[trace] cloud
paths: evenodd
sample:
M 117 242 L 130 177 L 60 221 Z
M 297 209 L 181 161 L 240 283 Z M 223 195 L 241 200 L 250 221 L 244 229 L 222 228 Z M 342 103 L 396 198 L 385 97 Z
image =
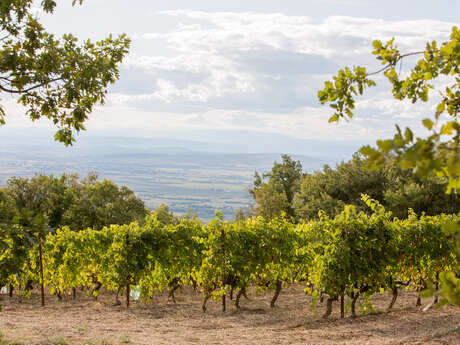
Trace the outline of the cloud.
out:
M 187 10 L 158 11 L 156 15 L 172 17 L 188 23 L 179 23 L 174 30 L 164 33 L 144 33 L 135 35 L 135 44 L 147 45 L 149 41 L 162 42 L 169 54 L 164 56 L 158 55 L 130 55 L 123 66 L 134 73 L 142 73 L 155 80 L 141 97 L 164 102 L 172 105 L 176 103 L 193 105 L 200 104 L 215 108 L 245 109 L 271 111 L 282 108 L 286 112 L 300 107 L 317 105 L 315 92 L 322 84 L 317 77 L 323 75 L 323 81 L 344 65 L 361 64 L 379 66 L 371 54 L 371 43 L 373 39 L 388 40 L 395 36 L 402 52 L 423 49 L 426 41 L 435 39 L 443 41 L 447 38 L 453 24 L 434 20 L 393 21 L 377 19 L 331 16 L 319 22 L 308 16 L 291 16 L 278 13 L 230 12 L 208 12 Z M 123 79 L 117 92 L 123 92 Z
M 431 20 L 391 21 L 380 19 L 361 18 L 341 16 L 331 16 L 320 22 L 315 22 L 313 18 L 306 16 L 291 16 L 278 13 L 265 13 L 207 12 L 183 10 L 157 12 L 157 14 L 202 21 L 212 26 L 197 25 L 181 26 L 175 31 L 162 35 L 143 34 L 137 37 L 147 39 L 152 38 L 156 39 L 162 37 L 178 51 L 189 52 L 193 50 L 212 52 L 248 51 L 269 49 L 277 51 L 285 51 L 296 53 L 321 55 L 327 58 L 333 56 L 356 55 L 370 50 L 370 47 L 362 47 L 363 40 L 386 39 L 397 37 L 402 48 L 414 48 L 423 46 L 427 40 L 438 39 L 445 39 L 454 23 Z
M 290 16 L 282 14 L 215 12 L 178 10 L 161 12 L 156 15 L 174 17 L 187 23 L 179 23 L 174 30 L 164 33 L 146 33 L 135 36 L 135 44 L 147 44 L 151 40 L 161 42 L 169 53 L 164 55 L 131 55 L 124 63 L 125 74 L 134 73 L 149 79 L 149 86 L 141 93 L 125 94 L 122 86 L 110 97 L 112 106 L 123 107 L 144 120 L 147 127 L 155 128 L 161 126 L 170 130 L 202 129 L 217 130 L 248 130 L 282 134 L 305 139 L 310 138 L 323 139 L 325 135 L 333 139 L 345 139 L 387 137 L 393 135 L 395 122 L 420 130 L 420 118 L 425 115 L 427 104 L 395 101 L 389 91 L 381 87 L 371 91 L 357 102 L 357 116 L 353 121 L 331 126 L 327 120 L 332 112 L 326 107 L 320 107 L 316 98 L 316 91 L 343 65 L 358 64 L 378 65 L 371 53 L 371 41 L 376 38 L 386 40 L 395 37 L 403 52 L 423 49 L 425 42 L 434 39 L 443 41 L 448 37 L 452 24 L 433 20 L 396 21 L 338 16 L 328 17 L 321 21 L 305 16 Z M 384 85 L 383 78 L 377 77 L 378 83 Z

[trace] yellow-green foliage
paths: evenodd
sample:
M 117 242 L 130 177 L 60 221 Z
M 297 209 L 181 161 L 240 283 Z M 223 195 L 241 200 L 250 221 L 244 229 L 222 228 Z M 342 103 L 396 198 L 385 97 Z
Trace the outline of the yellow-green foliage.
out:
M 371 295 L 384 289 L 392 290 L 396 281 L 407 281 L 416 287 L 425 282 L 438 280 L 442 288 L 451 284 L 452 274 L 448 272 L 458 267 L 458 255 L 455 255 L 453 238 L 443 232 L 443 226 L 458 217 L 442 215 L 433 217 L 412 215 L 406 220 L 394 219 L 381 205 L 364 195 L 363 199 L 372 213 L 359 212 L 352 206 L 348 206 L 334 219 L 320 213 L 319 220 L 294 224 L 286 218 L 265 219 L 257 217 L 237 222 L 225 222 L 220 212 L 207 226 L 195 220 L 182 219 L 177 225 L 163 225 L 154 217 L 148 218 L 142 226 L 137 223 L 119 226 L 115 225 L 98 230 L 89 229 L 78 232 L 65 228 L 47 236 L 43 246 L 45 267 L 45 282 L 52 293 L 58 291 L 64 293 L 76 286 L 92 286 L 94 275 L 105 288 L 115 291 L 128 285 L 140 285 L 141 298 L 148 299 L 156 292 L 170 288 L 174 279 L 184 285 L 198 282 L 205 294 L 219 297 L 230 288 L 244 289 L 249 285 L 270 288 L 304 281 L 315 299 L 322 292 L 334 298 L 359 292 Z M 38 254 L 34 246 L 20 270 L 7 272 L 7 282 L 16 285 L 24 284 L 28 279 L 38 280 Z

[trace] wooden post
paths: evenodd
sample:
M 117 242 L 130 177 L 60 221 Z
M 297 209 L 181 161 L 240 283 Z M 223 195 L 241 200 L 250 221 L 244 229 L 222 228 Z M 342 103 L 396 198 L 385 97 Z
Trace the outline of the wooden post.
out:
M 44 283 L 43 264 L 42 245 L 42 240 L 40 237 L 39 242 L 39 251 L 40 269 L 41 288 L 41 306 L 44 307 L 45 305 L 44 287 Z
M 222 279 L 222 286 L 224 290 L 224 294 L 222 296 L 222 312 L 226 312 L 226 269 L 225 250 L 225 231 L 223 228 L 221 231 L 222 251 L 222 272 L 223 270 Z
M 435 289 L 436 291 L 433 303 L 436 304 L 438 303 L 438 299 L 439 283 L 439 272 L 436 272 L 436 276 Z
M 344 318 L 345 313 L 344 312 L 344 296 L 343 291 L 340 297 L 340 306 L 341 318 Z
M 225 293 L 222 297 L 222 311 L 225 312 L 226 310 L 226 295 Z
M 416 306 L 421 306 L 421 298 L 420 294 L 422 289 L 423 288 L 419 287 L 417 289 L 417 297 Z

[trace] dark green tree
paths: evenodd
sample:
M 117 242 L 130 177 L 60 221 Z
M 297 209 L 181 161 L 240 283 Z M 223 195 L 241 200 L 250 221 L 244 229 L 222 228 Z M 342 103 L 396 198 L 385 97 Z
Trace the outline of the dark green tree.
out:
M 432 216 L 443 213 L 448 214 L 454 214 L 460 212 L 460 198 L 457 193 L 446 194 L 445 192 L 448 184 L 447 179 L 438 177 L 433 174 L 421 177 L 410 170 L 403 170 L 391 165 L 385 168 L 386 186 L 382 202 L 393 214 L 399 218 L 406 218 L 408 215 L 409 208 L 419 215 L 423 213 Z
M 88 228 L 98 229 L 113 224 L 123 225 L 135 221 L 143 222 L 147 212 L 143 201 L 136 197 L 133 191 L 124 186 L 119 187 L 111 181 L 106 180 L 102 181 L 97 181 L 97 175 L 91 174 L 86 178 L 80 181 L 77 174 L 64 174 L 59 178 L 52 175 L 37 175 L 31 178 L 19 178 L 13 177 L 7 180 L 7 186 L 1 190 L 0 197 L 5 199 L 5 208 L 9 210 L 9 223 L 13 222 L 16 217 L 16 224 L 19 219 L 23 219 L 23 226 L 28 226 L 27 221 L 39 216 L 43 218 L 49 228 L 54 229 L 67 226 L 76 231 Z M 2 203 L 0 199 L 0 208 Z
M 180 221 L 179 220 L 173 213 L 169 211 L 169 206 L 165 204 L 160 204 L 156 209 L 151 212 L 154 217 L 163 225 L 171 225 L 176 224 Z
M 358 211 L 371 212 L 361 200 L 361 195 L 366 194 L 383 205 L 395 216 L 399 218 L 406 218 L 410 207 L 418 214 L 437 215 L 443 213 L 456 213 L 460 211 L 460 199 L 456 193 L 446 194 L 447 180 L 433 175 L 421 177 L 409 170 L 403 170 L 396 164 L 389 164 L 380 170 L 372 170 L 366 169 L 367 164 L 366 160 L 357 152 L 351 161 L 339 163 L 335 170 L 326 165 L 322 171 L 317 171 L 311 174 L 305 174 L 301 181 L 300 190 L 295 199 L 295 210 L 298 217 L 305 219 L 318 218 L 318 211 L 324 211 L 329 217 L 334 217 L 342 212 L 345 205 L 354 205 Z
M 67 225 L 72 229 L 77 231 L 88 228 L 97 229 L 101 229 L 105 226 L 113 224 L 120 225 L 127 224 L 136 221 L 142 224 L 147 214 L 144 202 L 135 196 L 134 192 L 125 186 L 118 187 L 114 182 L 108 180 L 98 181 L 96 174 L 91 174 L 72 190 L 73 196 L 73 201 L 63 214 L 62 225 Z
M 302 166 L 300 161 L 295 161 L 287 154 L 281 156 L 283 161 L 281 163 L 275 162 L 270 172 L 261 176 L 257 171 L 254 178 L 253 187 L 249 192 L 257 204 L 254 210 L 255 215 L 261 215 L 268 219 L 279 216 L 284 211 L 288 217 L 295 217 L 293 203 L 295 194 L 298 192 L 300 179 L 302 176 Z
M 375 171 L 369 171 L 364 168 L 365 162 L 359 154 L 355 154 L 352 160 L 337 165 L 336 169 L 332 169 L 327 165 L 324 166 L 323 171 L 319 171 L 309 174 L 305 174 L 301 181 L 299 193 L 296 195 L 295 206 L 296 213 L 300 218 L 307 219 L 318 218 L 318 211 L 323 211 L 330 216 L 333 217 L 341 213 L 345 205 L 351 204 L 356 206 L 359 211 L 368 211 L 369 209 L 362 201 L 361 194 L 367 194 L 374 200 L 383 201 L 386 179 L 383 172 Z

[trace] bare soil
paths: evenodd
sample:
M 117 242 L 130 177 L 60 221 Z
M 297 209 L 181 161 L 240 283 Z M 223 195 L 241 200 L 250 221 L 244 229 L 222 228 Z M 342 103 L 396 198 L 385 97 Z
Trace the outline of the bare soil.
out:
M 0 332 L 3 336 L 0 344 L 41 344 L 46 345 L 85 344 L 104 345 L 119 344 L 321 344 L 460 344 L 460 311 L 457 307 L 435 308 L 423 311 L 423 307 L 416 307 L 416 294 L 412 292 L 402 292 L 392 312 L 386 314 L 385 310 L 391 299 L 389 295 L 377 295 L 373 300 L 375 312 L 353 318 L 348 313 L 344 319 L 340 319 L 339 305 L 334 301 L 334 311 L 328 320 L 321 319 L 326 303 L 318 303 L 316 313 L 310 310 L 310 298 L 305 295 L 300 285 L 282 291 L 275 309 L 269 306 L 272 292 L 257 294 L 252 289 L 248 295 L 251 300 L 241 299 L 242 310 L 237 310 L 227 296 L 227 311 L 223 314 L 220 302 L 208 301 L 208 311 L 204 314 L 201 309 L 202 296 L 188 288 L 177 292 L 177 305 L 167 300 L 167 294 L 154 296 L 150 303 L 134 302 L 128 310 L 125 306 L 113 306 L 114 296 L 110 293 L 104 293 L 96 301 L 79 291 L 76 301 L 69 296 L 60 301 L 55 297 L 47 295 L 47 306 L 41 308 L 39 296 L 35 292 L 29 300 L 3 296 L 3 310 L 0 314 Z M 427 305 L 431 300 L 423 300 L 423 306 Z

